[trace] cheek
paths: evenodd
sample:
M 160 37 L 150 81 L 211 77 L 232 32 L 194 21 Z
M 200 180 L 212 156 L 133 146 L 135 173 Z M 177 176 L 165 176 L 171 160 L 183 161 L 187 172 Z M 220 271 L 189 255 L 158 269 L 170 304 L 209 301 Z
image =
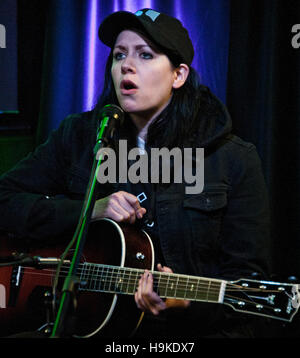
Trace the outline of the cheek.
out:
M 111 69 L 111 75 L 112 79 L 115 89 L 117 89 L 118 77 L 118 71 L 116 67 L 116 66 L 113 65 Z
M 155 77 L 153 76 L 151 80 L 151 87 L 154 93 L 158 95 L 163 96 L 165 97 L 170 95 L 172 92 L 173 81 L 173 77 L 168 73 L 164 72 L 159 72 Z

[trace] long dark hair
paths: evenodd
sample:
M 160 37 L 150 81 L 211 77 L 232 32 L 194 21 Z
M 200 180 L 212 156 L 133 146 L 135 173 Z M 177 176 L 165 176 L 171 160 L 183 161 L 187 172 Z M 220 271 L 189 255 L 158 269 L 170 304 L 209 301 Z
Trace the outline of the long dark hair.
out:
M 194 147 L 197 138 L 197 142 L 201 141 L 201 132 L 204 134 L 206 127 L 210 125 L 204 118 L 216 112 L 216 106 L 214 101 L 211 101 L 211 94 L 209 89 L 201 84 L 200 78 L 196 70 L 191 66 L 189 74 L 184 85 L 178 89 L 173 90 L 173 95 L 169 104 L 161 114 L 149 125 L 146 142 L 148 146 L 158 148 L 166 147 L 169 148 L 189 146 Z M 114 104 L 119 105 L 111 75 L 111 69 L 113 56 L 111 51 L 106 64 L 103 90 L 94 111 L 99 112 L 104 105 L 108 104 Z M 125 121 L 119 132 L 118 139 L 126 138 L 133 144 L 135 140 L 136 129 L 128 114 L 125 114 Z

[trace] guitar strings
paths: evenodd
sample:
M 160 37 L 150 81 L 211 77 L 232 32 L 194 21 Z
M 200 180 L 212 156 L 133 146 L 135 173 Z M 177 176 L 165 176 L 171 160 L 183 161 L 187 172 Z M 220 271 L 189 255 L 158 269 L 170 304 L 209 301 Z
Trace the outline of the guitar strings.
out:
M 278 292 L 275 290 L 265 290 L 253 288 L 249 288 L 241 286 L 234 284 L 227 284 L 233 288 L 229 290 L 226 287 L 226 292 L 228 291 L 239 291 L 244 290 L 241 292 L 247 295 L 244 291 L 248 290 L 252 292 Z M 189 299 L 195 299 L 201 301 L 210 301 L 208 298 L 207 291 L 200 287 L 198 287 L 194 292 L 196 297 L 186 297 Z M 42 271 L 48 271 L 47 273 L 35 272 L 34 269 L 29 268 L 30 271 L 25 274 L 42 276 L 53 277 L 54 269 L 45 269 Z M 131 279 L 130 283 L 127 281 L 127 287 L 133 285 L 136 290 L 138 281 L 140 276 L 136 276 L 135 279 Z M 250 305 L 256 305 L 258 304 L 251 299 L 240 298 L 239 296 L 238 301 L 247 303 Z M 110 292 L 111 288 L 102 289 L 90 288 L 91 289 L 86 289 L 87 291 Z M 134 294 L 135 291 L 117 291 L 113 290 L 112 293 L 121 294 Z M 174 291 L 186 290 L 186 285 L 178 287 L 178 284 Z M 219 288 L 210 286 L 209 291 L 213 291 L 219 294 Z M 266 309 L 274 310 L 274 306 L 265 304 L 262 306 Z M 167 295 L 162 295 L 161 298 L 168 297 L 182 299 L 187 298 L 185 297 L 174 297 L 174 295 L 169 296 Z M 226 294 L 226 297 L 229 298 L 237 299 L 236 297 L 228 294 Z M 197 296 L 202 293 L 208 299 L 201 298 Z M 163 283 L 161 281 L 158 287 L 164 289 Z M 218 302 L 215 298 L 213 302 Z M 205 283 L 198 282 L 200 285 Z M 114 275 L 110 277 L 116 278 Z M 159 272 L 153 272 L 159 274 Z M 109 285 L 111 285 L 111 281 Z M 164 282 L 168 284 L 168 282 Z M 116 277 L 120 278 L 119 276 Z
M 178 282 L 178 279 L 183 279 L 175 273 L 173 278 L 168 272 L 166 277 L 162 277 L 164 273 L 156 272 L 151 272 L 154 277 L 154 286 L 158 280 L 159 288 L 167 288 L 171 284 L 175 285 L 177 290 L 182 290 L 187 288 L 188 284 L 198 285 L 197 291 L 204 288 L 198 287 L 203 286 L 208 287 L 208 291 L 220 292 L 220 282 L 216 283 L 208 279 L 207 282 L 196 278 L 185 278 L 186 282 Z M 95 286 L 99 284 L 109 285 L 113 284 L 115 280 L 119 280 L 119 284 L 130 286 L 137 284 L 140 277 L 144 270 L 139 273 L 126 272 L 122 273 L 113 271 L 110 274 L 106 273 L 84 273 L 81 279 L 82 281 L 86 280 Z M 251 288 L 226 282 L 226 291 L 238 291 L 263 292 L 272 293 L 279 292 L 276 290 L 270 290 L 258 288 Z M 26 272 L 28 274 L 51 277 L 55 271 L 54 269 L 43 269 L 43 272 L 35 272 L 35 269 L 27 268 L 32 271 Z M 61 279 L 67 276 L 68 271 L 61 271 L 61 274 L 65 274 L 66 276 L 60 275 Z M 196 282 L 188 282 L 193 280 Z M 158 278 L 155 276 L 161 276 Z
M 84 278 L 90 281 L 90 282 L 95 281 L 99 282 L 103 281 L 103 276 L 105 276 L 105 281 L 110 281 L 117 278 L 122 280 L 123 279 L 128 281 L 124 282 L 130 285 L 132 280 L 134 282 L 141 277 L 139 276 L 133 277 L 133 272 L 128 273 L 122 274 L 118 271 L 117 273 L 113 271 L 111 275 L 102 272 L 102 274 L 96 273 L 88 273 L 84 274 Z M 242 289 L 246 291 L 263 292 L 279 292 L 276 290 L 269 290 L 257 288 L 252 288 L 241 286 L 242 285 L 232 284 L 227 282 L 227 286 L 230 286 L 231 286 L 232 290 L 240 290 Z M 186 283 L 184 283 L 182 287 L 186 287 L 188 280 L 197 280 L 197 285 L 201 284 L 202 285 L 207 285 L 207 283 L 203 281 L 201 283 L 201 279 L 193 278 L 188 278 Z M 179 276 L 175 274 L 172 278 L 168 272 L 166 277 L 167 283 L 171 280 L 178 280 Z M 215 284 L 219 291 L 220 283 L 214 283 L 208 279 L 207 282 L 210 283 L 210 289 Z M 49 271 L 51 274 L 43 274 L 45 275 L 51 276 L 54 270 L 52 269 L 45 269 L 42 271 Z M 155 272 L 157 271 L 151 273 L 154 274 L 154 279 L 156 275 L 162 275 L 165 273 Z M 43 275 L 42 273 L 38 272 L 31 272 L 32 274 Z M 161 276 L 158 280 L 162 283 Z M 67 273 L 67 271 L 63 272 L 61 273 Z M 145 270 L 141 270 L 141 273 Z M 178 283 L 176 283 L 176 284 L 178 288 Z M 228 289 L 226 286 L 226 290 Z M 129 276 L 129 281 L 128 279 Z

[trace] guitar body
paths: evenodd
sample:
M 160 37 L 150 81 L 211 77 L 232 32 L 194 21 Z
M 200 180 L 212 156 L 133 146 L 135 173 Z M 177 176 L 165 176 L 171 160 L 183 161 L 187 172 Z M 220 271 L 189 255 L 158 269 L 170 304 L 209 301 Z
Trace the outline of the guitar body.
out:
M 29 267 L 14 266 L 0 267 L 0 312 L 1 336 L 24 331 L 38 330 L 49 321 L 53 323 L 52 308 L 53 304 L 51 297 L 46 298 L 52 291 L 53 282 L 56 271 L 55 267 L 42 269 Z M 150 238 L 145 232 L 128 225 L 120 225 L 108 219 L 91 222 L 89 229 L 80 264 L 91 263 L 152 270 L 154 265 L 154 255 L 153 246 Z M 76 307 L 74 319 L 68 323 L 72 326 L 75 324 L 75 337 L 91 337 L 98 334 L 109 337 L 122 336 L 126 337 L 133 333 L 138 328 L 143 316 L 136 306 L 133 296 L 88 290 L 80 289 L 76 291 Z M 66 247 L 51 247 L 30 249 L 30 255 L 44 257 L 60 257 Z M 17 249 L 9 245 L 7 240 L 1 243 L 1 247 L 5 247 L 1 255 L 10 255 Z M 65 277 L 66 269 L 61 268 L 61 275 Z M 62 277 L 57 288 L 59 288 L 64 281 Z
M 64 321 L 64 335 L 78 337 L 93 337 L 97 335 L 105 337 L 127 337 L 133 335 L 141 323 L 144 314 L 137 309 L 133 296 L 137 290 L 139 278 L 146 268 L 153 274 L 153 289 L 157 291 L 162 298 L 186 299 L 192 301 L 226 304 L 237 311 L 290 322 L 298 310 L 300 303 L 299 285 L 278 282 L 243 279 L 232 281 L 153 271 L 154 267 L 154 251 L 151 239 L 146 233 L 130 225 L 119 224 L 109 219 L 103 219 L 90 223 L 82 256 L 76 274 L 77 282 L 74 304 L 69 304 L 72 308 Z M 52 241 L 52 246 L 30 248 L 23 242 L 23 247 L 17 247 L 16 242 L 7 238 L 1 238 L 1 260 L 7 262 L 13 252 L 26 253 L 25 259 L 29 259 L 29 265 L 0 266 L 0 336 L 6 336 L 24 332 L 40 330 L 50 333 L 56 318 L 56 312 L 60 302 L 60 295 L 66 281 L 73 255 L 72 247 L 68 256 L 63 257 L 63 261 L 56 284 L 57 265 L 66 249 L 66 244 L 57 244 Z M 53 296 L 53 287 L 57 288 Z M 41 265 L 36 267 L 36 262 Z

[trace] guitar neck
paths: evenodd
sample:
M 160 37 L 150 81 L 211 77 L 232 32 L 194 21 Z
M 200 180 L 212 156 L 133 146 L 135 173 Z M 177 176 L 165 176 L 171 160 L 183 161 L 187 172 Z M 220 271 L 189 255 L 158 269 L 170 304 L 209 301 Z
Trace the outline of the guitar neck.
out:
M 202 278 L 198 277 L 172 273 L 158 272 L 152 272 L 153 278 L 153 289 L 163 298 L 170 298 L 185 299 L 193 301 L 199 301 L 219 303 L 223 302 L 226 285 L 227 282 L 223 280 Z M 137 289 L 139 280 L 144 270 L 96 264 L 85 263 L 81 265 L 80 272 L 81 290 L 113 293 L 134 295 Z
M 297 285 L 276 282 L 242 279 L 235 281 L 229 281 L 171 273 L 153 271 L 153 290 L 158 293 L 160 297 L 165 298 L 188 299 L 186 300 L 226 304 L 230 306 L 235 310 L 286 321 L 291 321 L 298 309 L 300 300 L 299 286 Z M 81 284 L 79 288 L 80 290 L 121 294 L 134 295 L 138 287 L 139 280 L 144 271 L 140 269 L 131 268 L 88 263 L 83 263 L 79 270 Z

